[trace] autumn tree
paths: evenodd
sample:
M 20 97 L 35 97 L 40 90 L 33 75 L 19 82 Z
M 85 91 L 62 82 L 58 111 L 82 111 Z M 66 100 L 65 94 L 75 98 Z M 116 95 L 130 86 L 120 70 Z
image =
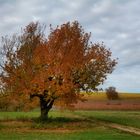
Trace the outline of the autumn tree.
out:
M 119 99 L 119 97 L 118 92 L 117 92 L 115 87 L 108 87 L 106 90 L 106 95 L 109 100 L 115 100 Z
M 113 69 L 116 64 L 116 60 L 111 58 L 111 51 L 105 48 L 104 43 L 98 44 L 100 43 L 94 44 L 89 41 L 91 34 L 89 33 L 85 33 L 83 29 L 76 20 L 71 23 L 69 22 L 55 28 L 50 27 L 50 32 L 47 38 L 45 35 L 45 30 L 44 26 L 37 23 L 31 23 L 27 26 L 25 28 L 20 35 L 14 35 L 10 38 L 5 37 L 2 41 L 3 44 L 1 54 L 2 59 L 1 64 L 1 72 L 0 76 L 2 84 L 1 86 L 4 92 L 9 95 L 12 99 L 16 98 L 18 100 L 28 106 L 28 101 L 34 106 L 33 100 L 38 97 L 40 103 L 41 115 L 42 118 L 47 118 L 49 110 L 51 109 L 54 104 L 63 107 L 71 107 L 80 100 L 83 100 L 83 96 L 80 91 L 97 90 L 97 87 L 104 82 L 107 77 L 107 74 L 112 73 Z

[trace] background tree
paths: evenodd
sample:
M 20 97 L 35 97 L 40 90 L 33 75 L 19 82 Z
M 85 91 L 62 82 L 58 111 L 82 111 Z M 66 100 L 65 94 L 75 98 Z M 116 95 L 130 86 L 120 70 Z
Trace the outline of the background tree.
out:
M 115 100 L 119 99 L 119 97 L 118 92 L 117 92 L 115 87 L 108 87 L 106 90 L 106 94 L 108 99 L 111 100 Z
M 1 73 L 0 75 L 2 84 L 2 88 L 5 93 L 9 94 L 10 98 L 13 99 L 19 100 L 20 102 L 24 102 L 25 107 L 33 106 L 37 103 L 34 102 L 35 98 L 38 98 L 40 102 L 41 114 L 41 118 L 47 118 L 49 110 L 52 108 L 53 104 L 58 105 L 64 107 L 72 107 L 73 104 L 77 103 L 78 100 L 83 100 L 83 95 L 79 92 L 82 91 L 97 90 L 97 86 L 103 83 L 107 76 L 107 74 L 112 73 L 113 69 L 116 64 L 116 60 L 111 58 L 111 51 L 106 49 L 103 44 L 97 44 L 89 43 L 90 34 L 84 32 L 83 28 L 79 24 L 77 21 L 71 23 L 69 22 L 60 26 L 57 26 L 54 30 L 50 25 L 50 33 L 47 39 L 44 33 L 45 28 L 38 23 L 31 23 L 27 26 L 26 26 L 21 35 L 15 35 L 11 38 L 3 38 L 3 45 L 1 53 L 2 57 L 1 66 Z

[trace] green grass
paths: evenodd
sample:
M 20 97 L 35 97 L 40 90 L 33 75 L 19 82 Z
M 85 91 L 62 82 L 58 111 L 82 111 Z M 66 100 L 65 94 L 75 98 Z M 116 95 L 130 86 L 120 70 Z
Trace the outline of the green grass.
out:
M 73 121 L 78 118 L 74 117 L 74 114 L 78 115 L 79 117 L 82 116 L 82 117 L 106 121 L 108 122 L 112 122 L 125 125 L 131 126 L 135 127 L 140 128 L 140 112 L 138 111 L 73 111 L 75 112 L 67 111 L 62 112 L 58 111 L 50 111 L 49 115 L 51 122 L 62 122 L 60 123 L 71 121 Z M 19 120 L 23 121 L 30 120 L 34 119 L 36 121 L 40 121 L 36 118 L 41 114 L 38 112 L 0 112 L 0 121 L 5 120 Z M 53 120 L 54 118 L 55 120 L 55 121 Z M 55 119 L 56 118 L 58 119 Z
M 126 125 L 135 127 L 140 128 L 140 111 L 76 111 L 78 112 L 74 112 L 77 114 L 85 117 L 89 117 L 91 119 L 103 120 L 103 121 L 116 123 Z
M 126 111 L 128 112 L 120 111 L 74 111 L 76 112 L 66 111 L 62 112 L 58 111 L 51 111 L 49 115 L 50 116 L 49 120 L 44 122 L 39 119 L 38 118 L 40 114 L 39 112 L 0 112 L 0 140 L 128 140 L 126 139 L 133 140 L 140 140 L 139 136 L 130 134 L 129 133 L 125 133 L 115 129 L 108 128 L 103 126 L 98 123 L 98 119 L 106 121 L 116 122 L 116 123 L 129 125 L 132 126 L 139 127 L 140 125 L 140 112 L 132 111 Z M 93 122 L 89 121 L 89 118 L 93 120 Z
M 0 120 L 1 120 L 5 119 L 3 120 L 10 119 L 14 119 L 27 118 L 39 117 L 40 113 L 38 112 L 0 112 Z
M 99 127 L 101 128 L 98 128 L 86 131 L 79 132 L 63 133 L 48 132 L 44 133 L 45 132 L 41 133 L 40 132 L 36 133 L 31 132 L 29 133 L 16 133 L 18 132 L 10 133 L 5 133 L 7 132 L 0 133 L 0 140 L 128 140 L 126 139 L 133 140 L 139 140 L 139 137 L 134 135 L 129 134 L 120 132 L 115 130 L 111 130 L 103 127 Z

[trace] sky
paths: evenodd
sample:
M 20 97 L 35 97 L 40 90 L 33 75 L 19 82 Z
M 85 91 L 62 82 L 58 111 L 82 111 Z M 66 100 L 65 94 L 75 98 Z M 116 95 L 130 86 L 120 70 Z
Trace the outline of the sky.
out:
M 102 42 L 106 45 L 106 47 L 111 49 L 113 58 L 119 58 L 118 63 L 113 73 L 109 75 L 103 86 L 102 85 L 103 89 L 107 88 L 110 86 L 116 87 L 116 90 L 122 92 L 140 92 L 140 7 L 140 0 L 0 0 L 0 37 L 7 35 L 12 35 L 13 33 L 17 33 L 21 31 L 21 28 L 23 28 L 31 22 L 34 21 L 38 21 L 43 24 L 46 24 L 46 27 L 48 30 L 51 23 L 54 28 L 56 25 L 60 25 L 69 21 L 71 22 L 77 20 L 82 26 L 86 32 L 92 32 L 91 40 L 93 43 Z

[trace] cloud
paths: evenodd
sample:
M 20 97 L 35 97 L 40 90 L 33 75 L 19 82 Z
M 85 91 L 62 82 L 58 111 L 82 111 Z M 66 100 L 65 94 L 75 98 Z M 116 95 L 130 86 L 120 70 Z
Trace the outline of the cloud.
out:
M 138 79 L 140 74 L 139 69 L 140 69 L 140 65 L 136 65 L 134 66 L 128 67 L 128 69 L 121 68 L 117 68 L 119 69 L 115 71 L 114 74 L 108 76 L 108 80 L 106 81 L 104 86 L 100 86 L 103 87 L 105 89 L 107 87 L 111 86 L 115 86 L 119 92 L 138 92 L 140 93 L 139 87 L 140 83 Z
M 0 0 L 0 15 L 1 19 L 0 26 L 0 36 L 9 35 L 16 32 L 19 32 L 22 27 L 26 26 L 29 22 L 34 21 L 40 21 L 41 23 L 45 23 L 48 27 L 50 23 L 54 26 L 59 25 L 65 22 L 70 21 L 78 20 L 82 25 L 84 29 L 88 32 L 92 32 L 92 38 L 93 42 L 99 42 L 103 41 L 106 46 L 111 49 L 113 53 L 113 57 L 119 57 L 119 62 L 114 73 L 108 77 L 108 79 L 105 84 L 104 87 L 111 85 L 116 86 L 118 90 L 140 92 L 140 79 L 139 81 L 140 73 L 139 71 L 140 65 L 140 15 L 139 17 L 140 10 L 139 6 L 140 2 L 139 0 L 96 0 L 61 0 L 27 0 L 29 1 L 21 0 L 13 0 L 15 1 L 7 0 Z

